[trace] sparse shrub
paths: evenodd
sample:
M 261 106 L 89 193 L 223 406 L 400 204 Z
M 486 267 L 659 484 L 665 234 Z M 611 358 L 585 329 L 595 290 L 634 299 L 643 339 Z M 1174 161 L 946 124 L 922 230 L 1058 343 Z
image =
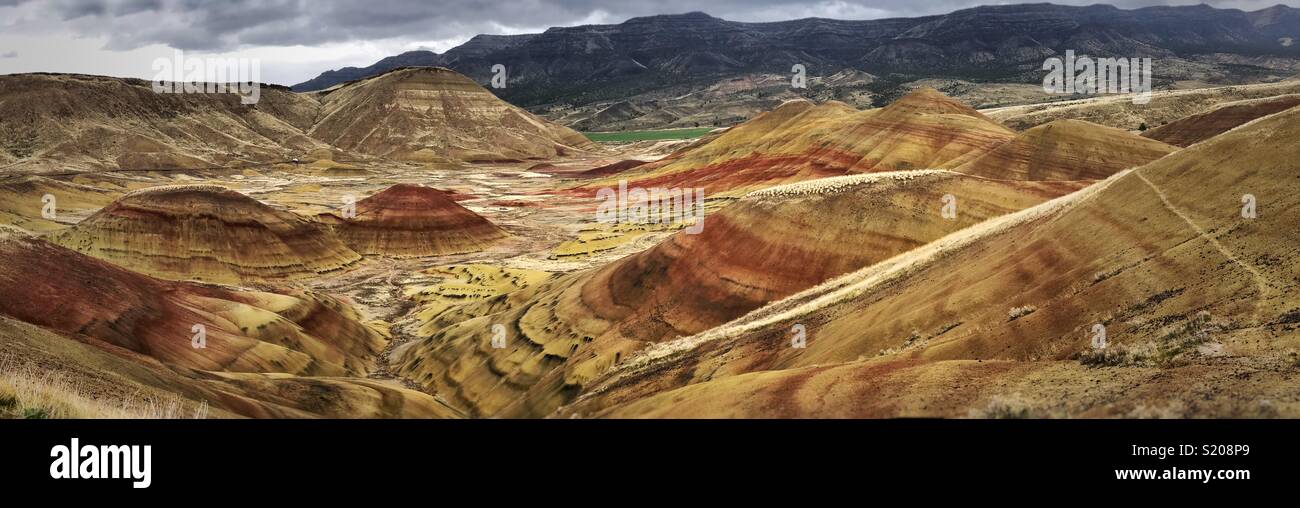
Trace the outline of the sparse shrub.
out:
M 8 142 L 5 146 L 6 151 L 18 159 L 24 159 L 30 157 L 35 151 L 38 144 L 38 137 L 32 132 L 14 134 L 9 137 Z
M 1021 419 L 1034 418 L 1033 412 L 1029 405 L 1016 396 L 1006 397 L 1008 396 L 994 395 L 983 409 L 972 410 L 969 414 L 971 418 L 994 419 Z
M 1011 308 L 1008 314 L 1008 321 L 1013 321 L 1024 316 L 1031 314 L 1037 310 L 1036 306 L 1030 305 L 1026 305 L 1024 306 Z
M 47 419 L 50 417 L 49 412 L 42 408 L 29 407 L 23 410 L 23 419 Z
M 1107 272 L 1099 272 L 1094 275 L 1093 280 L 1093 284 L 1097 284 L 1106 280 L 1122 271 L 1122 268 L 1117 268 Z
M 1146 347 L 1136 346 L 1132 347 L 1122 344 L 1116 344 L 1100 349 L 1089 349 L 1078 353 L 1075 357 L 1083 366 L 1094 367 L 1142 366 L 1150 363 L 1152 346 L 1148 343 Z
M 1125 415 L 1127 418 L 1144 419 L 1179 419 L 1186 418 L 1187 409 L 1184 403 L 1180 401 L 1173 401 L 1165 405 L 1158 405 L 1138 404 Z
M 1177 366 L 1186 355 L 1210 340 L 1209 333 L 1218 327 L 1212 324 L 1208 313 L 1203 312 L 1182 324 L 1179 328 L 1164 335 L 1155 340 L 1134 345 L 1114 344 L 1102 349 L 1088 349 L 1075 354 L 1072 358 L 1077 360 L 1083 365 L 1092 367 L 1141 366 L 1152 366 L 1166 368 Z
M 1156 343 L 1156 353 L 1153 358 L 1156 365 L 1167 368 L 1176 365 L 1180 356 L 1194 350 L 1199 346 L 1209 341 L 1209 332 L 1213 330 L 1209 313 L 1201 312 L 1194 318 L 1186 322 L 1179 328 L 1159 338 Z
M 964 323 L 960 321 L 955 322 L 951 323 L 945 325 L 936 332 L 934 336 L 938 336 L 942 335 Z

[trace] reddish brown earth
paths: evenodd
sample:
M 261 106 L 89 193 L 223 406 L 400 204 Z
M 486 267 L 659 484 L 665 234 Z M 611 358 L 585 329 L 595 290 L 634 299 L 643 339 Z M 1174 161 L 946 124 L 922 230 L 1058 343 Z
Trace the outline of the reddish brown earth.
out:
M 1256 119 L 1292 108 L 1300 104 L 1300 94 L 1245 100 L 1225 103 L 1209 111 L 1185 117 L 1146 131 L 1142 135 L 1148 138 L 1183 147 L 1205 140 Z
M 61 359 L 68 362 L 93 362 L 82 367 L 93 367 L 111 356 L 166 377 L 185 379 L 169 388 L 236 414 L 248 416 L 304 416 L 323 415 L 370 416 L 434 415 L 432 400 L 425 395 L 359 380 L 359 384 L 341 380 L 339 376 L 365 376 L 386 339 L 362 323 L 353 309 L 328 296 L 300 290 L 277 293 L 237 291 L 185 282 L 166 281 L 139 274 L 17 232 L 0 230 L 0 256 L 6 260 L 0 271 L 0 313 L 84 343 L 95 351 Z M 197 326 L 204 327 L 205 347 L 195 348 L 193 342 Z M 57 344 L 45 344 L 47 355 Z M 149 384 L 150 375 L 135 380 Z M 4 348 L 18 347 L 7 339 Z
M 359 361 L 380 345 L 379 335 L 355 322 L 346 319 L 330 306 L 338 303 L 301 293 L 303 307 L 293 313 L 300 319 L 292 324 L 303 331 L 277 348 L 272 342 L 256 341 L 234 326 L 231 318 L 217 316 L 237 304 L 256 305 L 251 293 L 239 293 L 213 287 L 156 279 L 99 261 L 35 238 L 14 237 L 0 245 L 7 262 L 0 288 L 0 311 L 30 323 L 65 332 L 77 332 L 164 361 L 192 368 L 215 370 L 337 374 L 366 369 Z M 207 349 L 197 350 L 190 346 L 191 328 L 198 323 L 209 327 Z M 334 351 L 317 359 L 288 348 L 289 343 L 302 340 L 305 350 Z M 63 308 L 69 298 L 94 304 Z M 114 295 L 110 298 L 98 298 L 94 295 Z
M 929 88 L 920 88 L 883 108 L 860 111 L 834 101 L 816 105 L 804 100 L 789 102 L 719 135 L 716 139 L 680 155 L 584 185 L 578 190 L 588 192 L 614 185 L 616 179 L 628 179 L 631 186 L 654 187 L 705 188 L 707 193 L 733 193 L 780 184 L 844 174 L 917 169 L 951 169 L 1012 139 L 1016 134 L 960 102 Z
M 627 170 L 648 164 L 648 162 L 638 160 L 628 159 L 608 164 L 578 173 L 574 176 L 583 177 L 596 177 L 607 176 L 621 173 Z
M 1293 142 L 1300 127 L 1300 109 L 1293 108 L 1221 135 L 1039 207 L 998 218 L 775 303 L 701 334 L 651 349 L 589 385 L 590 394 L 563 414 L 676 417 L 763 416 L 1120 416 L 1204 414 L 1254 416 L 1297 413 L 1300 399 L 1290 387 L 1298 368 L 1290 352 L 1300 345 L 1300 311 L 1296 211 L 1300 210 L 1294 166 L 1300 146 Z M 1243 218 L 1241 198 L 1248 193 L 1275 213 Z M 806 329 L 807 348 L 791 348 L 791 330 L 797 325 Z M 1106 348 L 1091 346 L 1099 325 L 1106 333 Z
M 837 276 L 877 262 L 993 216 L 1015 211 L 1075 190 L 1083 184 L 1068 182 L 1000 182 L 943 171 L 859 175 L 805 183 L 757 192 L 707 217 L 699 235 L 680 231 L 654 247 L 594 270 L 576 273 L 440 316 L 430 327 L 438 332 L 400 347 L 393 355 L 394 370 L 438 393 L 447 402 L 477 416 L 536 416 L 545 414 L 567 400 L 590 378 L 649 344 L 707 330 L 768 303 Z M 509 329 L 510 347 L 492 350 L 483 343 L 493 323 Z M 965 211 L 954 221 L 941 218 L 940 209 L 946 194 L 957 195 Z
M 355 218 L 346 219 L 330 216 L 330 221 L 340 238 L 352 249 L 364 255 L 424 256 L 465 253 L 482 250 L 507 235 L 505 231 L 481 216 L 456 203 L 453 196 L 439 190 L 412 184 L 398 184 L 357 202 Z
M 1102 180 L 1119 171 L 1143 165 L 1175 151 L 1177 147 L 1142 137 L 1124 130 L 1099 125 L 1080 120 L 1057 120 L 1024 131 L 1011 140 L 969 162 L 954 169 L 959 172 L 991 178 L 1018 180 Z

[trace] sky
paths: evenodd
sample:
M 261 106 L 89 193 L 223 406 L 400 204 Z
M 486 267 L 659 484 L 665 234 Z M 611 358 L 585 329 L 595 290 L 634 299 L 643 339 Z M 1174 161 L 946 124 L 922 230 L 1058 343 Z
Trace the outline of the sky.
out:
M 552 26 L 618 23 L 637 16 L 684 13 L 699 10 L 727 20 L 761 22 L 813 17 L 844 19 L 868 19 L 939 14 L 977 5 L 1016 3 L 985 0 L 709 0 L 421 0 L 0 0 L 0 74 L 27 72 L 70 72 L 152 79 L 157 73 L 153 66 L 157 58 L 172 58 L 178 48 L 188 57 L 258 58 L 263 82 L 291 85 L 311 78 L 326 70 L 347 66 L 367 66 L 384 57 L 416 49 L 443 52 L 480 33 L 501 34 L 535 33 Z M 1203 3 L 1222 8 L 1254 10 L 1281 3 L 1300 7 L 1300 0 L 1116 0 L 1107 2 L 1122 8 Z M 1059 4 L 1091 5 L 1099 0 L 1053 0 Z

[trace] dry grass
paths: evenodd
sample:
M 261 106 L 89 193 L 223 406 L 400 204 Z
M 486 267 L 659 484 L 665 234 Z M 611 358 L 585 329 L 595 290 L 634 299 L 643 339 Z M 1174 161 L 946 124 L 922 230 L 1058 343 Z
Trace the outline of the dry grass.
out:
M 879 182 L 903 182 L 919 178 L 929 177 L 933 175 L 956 175 L 953 171 L 930 169 L 918 170 L 866 173 L 824 178 L 781 185 L 751 192 L 746 197 L 761 198 L 780 198 L 785 199 L 803 196 L 832 194 L 851 190 L 860 186 L 873 184 Z
M 184 192 L 209 192 L 213 193 L 234 192 L 230 188 L 220 185 L 214 184 L 194 183 L 192 184 L 182 184 L 162 185 L 143 188 L 132 191 L 123 196 L 125 198 L 130 198 L 163 194 L 161 195 Z
M 57 371 L 46 371 L 31 363 L 20 363 L 9 358 L 0 357 L 0 418 L 57 419 L 152 419 L 208 418 L 208 407 L 206 402 L 195 404 L 178 396 L 156 397 L 137 395 L 124 398 L 95 398 L 80 382 Z
M 1138 366 L 1166 368 L 1177 367 L 1186 364 L 1189 358 L 1206 354 L 1201 347 L 1214 342 L 1213 335 L 1225 330 L 1224 324 L 1214 323 L 1208 313 L 1201 312 L 1153 340 L 1130 345 L 1118 344 L 1102 349 L 1092 349 L 1079 352 L 1075 356 L 1082 365 L 1093 367 Z
M 972 408 L 966 417 L 974 419 L 1022 419 L 1041 418 L 1027 401 L 1017 393 L 1012 395 L 995 395 L 989 399 L 988 403 L 982 408 Z

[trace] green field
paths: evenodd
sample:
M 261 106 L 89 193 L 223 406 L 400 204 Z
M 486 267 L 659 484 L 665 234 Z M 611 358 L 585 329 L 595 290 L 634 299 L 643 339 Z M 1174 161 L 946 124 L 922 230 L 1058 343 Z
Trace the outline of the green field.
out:
M 608 132 L 584 132 L 583 134 L 595 142 L 631 142 L 649 140 L 667 140 L 690 139 L 699 137 L 714 129 L 711 127 L 692 128 L 657 130 Z

